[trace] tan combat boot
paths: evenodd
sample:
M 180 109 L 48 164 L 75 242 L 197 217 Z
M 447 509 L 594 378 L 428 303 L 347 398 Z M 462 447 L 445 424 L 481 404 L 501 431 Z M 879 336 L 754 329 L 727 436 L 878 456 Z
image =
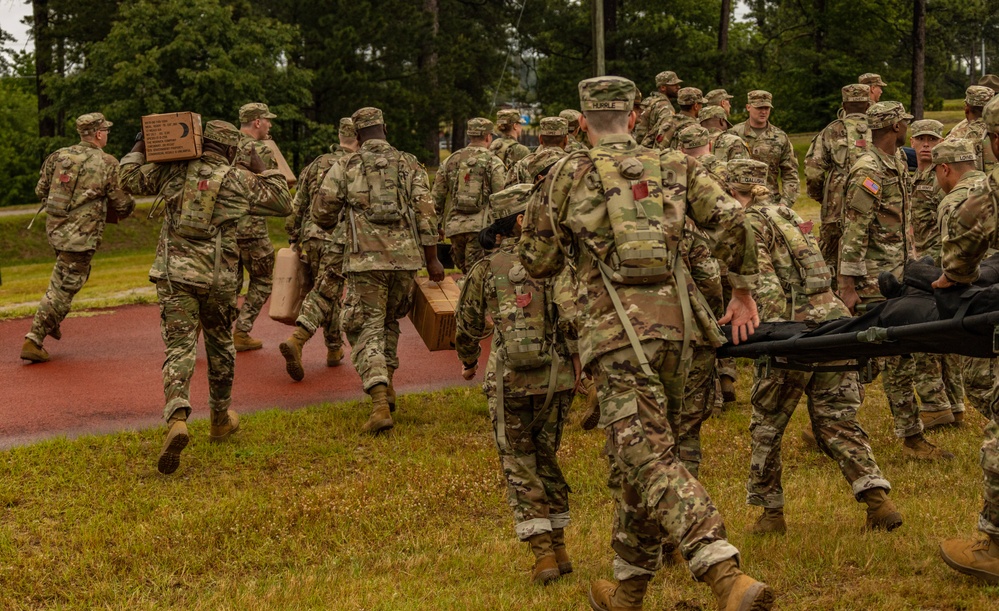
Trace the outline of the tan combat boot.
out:
M 683 557 L 682 553 L 677 543 L 670 536 L 662 541 L 661 556 L 662 562 L 664 566 L 676 566 L 687 565 L 687 561 Z
M 727 404 L 737 402 L 737 396 L 735 384 L 735 380 L 731 377 L 727 375 L 720 375 L 719 378 L 723 402 Z
M 170 420 L 168 433 L 158 459 L 157 468 L 160 473 L 167 475 L 174 473 L 179 466 L 180 460 L 180 455 L 189 442 L 188 430 L 185 421 L 181 419 Z
M 231 409 L 224 411 L 211 410 L 210 441 L 220 441 L 226 438 L 239 429 L 239 418 L 237 413 Z
M 559 578 L 561 574 L 552 545 L 551 533 L 541 533 L 529 537 L 527 541 L 535 558 L 535 563 L 532 570 L 532 582 L 537 585 L 545 585 Z
M 622 580 L 617 583 L 605 580 L 597 580 L 590 585 L 589 600 L 591 607 L 594 611 L 641 611 L 644 598 L 651 576 L 644 575 Z
M 303 345 L 313 336 L 310 332 L 301 326 L 296 326 L 295 332 L 284 342 L 279 345 L 279 349 L 286 362 L 286 371 L 293 380 L 300 381 L 304 378 L 304 370 L 301 358 Z
M 327 367 L 335 367 L 340 365 L 344 357 L 344 351 L 342 347 L 338 347 L 330 350 L 328 347 L 326 361 Z
M 770 535 L 768 534 L 782 535 L 786 534 L 787 529 L 783 509 L 781 508 L 765 508 L 752 527 L 747 531 L 752 535 Z
M 235 330 L 233 334 L 233 339 L 235 350 L 239 352 L 255 350 L 262 348 L 262 341 L 252 338 L 246 331 Z
M 738 567 L 734 559 L 730 558 L 711 566 L 702 578 L 711 588 L 717 598 L 719 611 L 765 611 L 770 610 L 774 602 L 774 593 L 769 586 L 750 577 L 742 572 Z
M 918 433 L 904 439 L 902 451 L 903 456 L 918 460 L 937 460 L 944 459 L 948 460 L 954 458 L 954 454 L 948 451 L 943 450 L 932 444 L 926 440 L 922 433 Z
M 368 419 L 362 427 L 362 432 L 374 434 L 389 430 L 394 426 L 389 407 L 387 395 L 387 385 L 383 384 L 378 384 L 367 391 L 372 400 L 372 410 Z
M 868 505 L 866 523 L 866 530 L 883 530 L 889 532 L 902 525 L 903 519 L 893 502 L 889 500 L 885 488 L 874 488 L 863 493 L 862 500 Z
M 566 548 L 564 534 L 564 529 L 559 528 L 553 529 L 550 535 L 551 537 L 552 547 L 560 574 L 565 575 L 573 572 L 573 568 L 572 563 Z
M 36 344 L 33 340 L 26 338 L 22 347 L 20 358 L 35 363 L 46 362 L 50 360 L 50 357 L 46 350 L 40 345 Z
M 397 398 L 393 383 L 394 369 L 388 368 L 388 374 L 389 382 L 388 382 L 386 394 L 390 413 L 394 413 L 396 410 L 396 400 Z
M 980 541 L 953 539 L 945 540 L 940 546 L 940 554 L 947 565 L 959 572 L 976 577 L 992 585 L 999 585 L 999 537 L 990 537 Z
M 584 430 L 591 430 L 597 426 L 601 416 L 597 390 L 595 384 L 590 380 L 587 385 L 587 406 L 581 421 L 581 428 Z
M 955 422 L 955 417 L 951 409 L 947 409 L 935 411 L 919 411 L 919 417 L 922 422 L 924 430 L 928 430 L 939 427 L 951 424 Z

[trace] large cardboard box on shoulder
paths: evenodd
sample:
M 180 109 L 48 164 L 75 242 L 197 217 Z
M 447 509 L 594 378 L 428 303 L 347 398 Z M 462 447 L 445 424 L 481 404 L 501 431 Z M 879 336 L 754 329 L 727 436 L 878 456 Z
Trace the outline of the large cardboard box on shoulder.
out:
M 196 159 L 202 155 L 202 124 L 200 115 L 192 112 L 178 112 L 143 116 L 141 120 L 143 136 L 146 144 L 146 162 L 166 162 Z
M 416 287 L 413 307 L 410 311 L 409 316 L 421 337 L 430 351 L 449 350 L 455 349 L 456 320 L 455 313 L 460 293 L 460 289 L 452 277 L 446 277 L 440 284 L 425 277 L 418 277 Z

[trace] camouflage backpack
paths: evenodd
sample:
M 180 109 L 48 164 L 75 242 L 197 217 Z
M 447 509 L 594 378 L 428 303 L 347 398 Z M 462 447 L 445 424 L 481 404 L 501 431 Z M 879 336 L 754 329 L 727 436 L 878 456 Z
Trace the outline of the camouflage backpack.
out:
M 69 211 L 95 195 L 89 190 L 76 190 L 80 177 L 86 173 L 86 164 L 94 151 L 78 146 L 73 146 L 60 150 L 54 164 L 55 169 L 53 173 L 49 190 L 45 202 L 45 209 L 47 214 L 53 216 L 65 216 Z
M 833 153 L 834 160 L 837 166 L 848 172 L 860 157 L 867 151 L 869 132 L 865 118 L 857 119 L 850 117 L 845 117 L 843 121 L 846 132 L 846 140 L 847 146 L 843 148 L 837 147 Z
M 364 185 L 353 191 L 358 198 L 364 214 L 369 221 L 376 224 L 395 224 L 405 218 L 404 204 L 399 196 L 399 169 L 400 155 L 394 151 L 389 155 L 362 150 L 353 154 L 361 160 L 361 171 L 355 180 L 363 181 Z M 345 167 L 349 167 L 350 161 L 347 161 Z
M 510 165 L 507 159 L 507 156 L 510 148 L 517 143 L 517 140 L 510 138 L 497 138 L 491 145 L 489 150 L 501 160 L 508 170 Z
M 188 239 L 206 239 L 215 237 L 219 228 L 212 223 L 215 206 L 222 183 L 225 177 L 232 168 L 225 164 L 213 166 L 200 160 L 195 160 L 188 163 L 184 181 L 184 186 L 178 215 L 170 222 L 176 233 Z
M 809 295 L 820 293 L 831 287 L 832 275 L 822 255 L 815 237 L 801 228 L 803 221 L 793 210 L 784 206 L 763 205 L 749 207 L 748 212 L 758 214 L 768 221 L 776 230 L 777 238 L 783 241 L 791 257 L 802 283 L 790 287 L 795 293 Z M 782 283 L 790 283 L 788 278 L 780 278 Z
M 477 154 L 470 152 L 459 161 L 457 173 L 457 182 L 453 202 L 455 211 L 460 213 L 471 214 L 480 212 L 488 201 L 488 197 L 485 190 L 491 155 L 484 153 Z
M 530 370 L 552 364 L 553 332 L 552 313 L 548 311 L 548 300 L 549 285 L 546 281 L 535 279 L 528 274 L 516 255 L 499 250 L 488 261 L 494 281 L 500 315 L 495 321 L 495 330 L 502 342 L 502 352 L 498 355 L 511 370 Z

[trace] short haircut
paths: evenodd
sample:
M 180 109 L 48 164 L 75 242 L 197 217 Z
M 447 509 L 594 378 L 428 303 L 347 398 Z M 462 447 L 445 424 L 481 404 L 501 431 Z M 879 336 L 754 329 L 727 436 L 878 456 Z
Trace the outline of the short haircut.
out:
M 678 104 L 679 109 L 682 111 L 688 111 L 688 112 L 693 109 L 696 104 L 686 105 Z
M 540 135 L 539 139 L 541 143 L 546 146 L 560 146 L 566 138 L 566 136 L 554 135 Z
M 377 124 L 362 128 L 357 129 L 357 139 L 361 141 L 373 139 L 384 139 L 385 135 L 384 124 Z
M 972 106 L 968 105 L 968 109 L 971 115 L 975 118 L 980 118 L 983 114 L 984 107 L 980 106 Z
M 843 102 L 842 106 L 844 110 L 847 114 L 851 114 L 864 113 L 869 106 L 870 106 L 870 102 Z
M 976 161 L 963 161 L 961 162 L 955 162 L 945 164 L 947 165 L 957 172 L 962 173 L 977 169 Z
M 615 110 L 602 110 L 598 111 L 584 111 L 583 113 L 589 126 L 595 131 L 601 133 L 627 132 L 628 128 L 628 119 L 632 110 L 621 111 Z

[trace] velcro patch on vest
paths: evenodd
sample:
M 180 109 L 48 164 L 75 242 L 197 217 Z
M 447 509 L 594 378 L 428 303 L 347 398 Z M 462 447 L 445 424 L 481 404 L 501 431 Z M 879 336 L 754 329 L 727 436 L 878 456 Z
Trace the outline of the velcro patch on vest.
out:
M 471 177 L 470 173 L 466 173 L 464 176 L 464 181 L 467 185 L 470 181 Z
M 801 231 L 805 234 L 811 234 L 814 226 L 814 221 L 810 220 L 798 224 Z
M 865 139 L 859 139 L 855 141 L 855 146 L 861 148 L 867 147 L 867 143 Z
M 71 178 L 68 174 L 60 174 L 59 178 L 59 182 L 66 183 L 70 182 Z
M 882 188 L 880 184 L 869 177 L 865 177 L 861 185 L 862 187 L 870 193 L 875 196 L 879 196 L 880 192 Z
M 207 180 L 200 180 L 198 183 L 198 190 L 201 191 L 205 191 L 209 190 L 209 181 Z
M 883 186 L 891 186 L 896 184 L 900 181 L 899 177 L 889 177 L 891 178 L 886 178 L 883 182 Z
M 632 185 L 633 196 L 635 200 L 639 200 L 647 198 L 649 195 L 649 190 L 648 181 L 640 181 Z
M 528 292 L 529 293 L 519 294 L 516 297 L 516 303 L 517 307 L 522 309 L 528 307 L 532 300 L 532 293 Z
M 917 191 L 933 191 L 934 189 L 933 185 L 917 185 L 916 188 Z

